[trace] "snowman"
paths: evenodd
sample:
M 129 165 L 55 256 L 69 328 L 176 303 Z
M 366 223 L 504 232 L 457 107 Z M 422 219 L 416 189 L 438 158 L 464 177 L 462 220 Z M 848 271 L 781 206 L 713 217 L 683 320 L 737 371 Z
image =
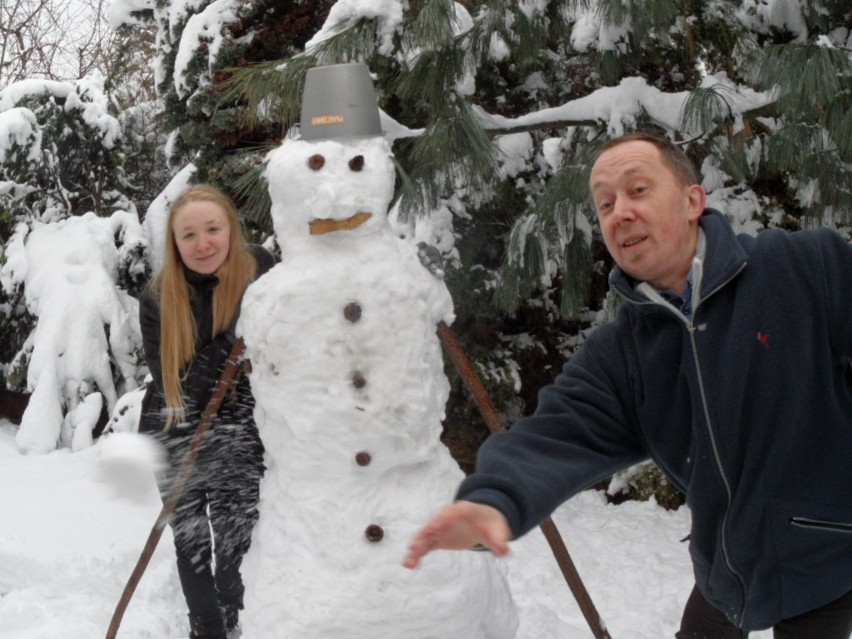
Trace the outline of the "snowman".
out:
M 390 147 L 382 135 L 372 82 L 364 64 L 344 64 L 310 69 L 303 94 L 301 138 L 289 138 L 269 156 L 267 168 L 272 218 L 284 260 L 247 290 L 238 331 L 246 340 L 258 425 L 266 450 L 267 470 L 261 486 L 260 518 L 242 568 L 246 590 L 241 632 L 248 639 L 510 639 L 517 633 L 517 612 L 506 582 L 503 565 L 487 552 L 437 553 L 416 572 L 402 567 L 408 543 L 426 519 L 452 499 L 463 474 L 439 439 L 448 391 L 436 326 L 453 320 L 452 300 L 444 284 L 421 264 L 416 247 L 393 232 L 385 216 L 393 193 L 395 174 Z

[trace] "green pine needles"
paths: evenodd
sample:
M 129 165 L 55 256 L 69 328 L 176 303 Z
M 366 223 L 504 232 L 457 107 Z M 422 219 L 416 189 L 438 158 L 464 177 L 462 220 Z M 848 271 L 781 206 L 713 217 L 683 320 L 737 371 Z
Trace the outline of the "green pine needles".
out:
M 245 139 L 226 152 L 251 157 L 231 164 L 232 183 L 250 219 L 264 225 L 268 205 L 257 159 L 265 148 L 272 148 L 298 120 L 305 71 L 313 65 L 365 61 L 372 69 L 381 109 L 411 132 L 393 143 L 399 175 L 397 199 L 402 217 L 425 215 L 443 206 L 475 217 L 478 211 L 500 212 L 499 223 L 470 226 L 494 234 L 490 241 L 470 244 L 500 246 L 492 301 L 499 308 L 512 313 L 541 290 L 560 290 L 559 306 L 566 317 L 577 317 L 603 302 L 590 296 L 596 249 L 595 217 L 587 195 L 588 170 L 595 145 L 615 133 L 653 125 L 680 142 L 698 164 L 718 168 L 712 186 L 759 205 L 752 215 L 762 221 L 785 218 L 785 224 L 848 223 L 852 220 L 850 185 L 852 81 L 852 57 L 839 35 L 851 16 L 841 3 L 809 3 L 793 26 L 773 22 L 774 18 L 758 4 L 687 0 L 553 0 L 536 4 L 488 0 L 472 0 L 463 6 L 450 0 L 416 0 L 402 5 L 400 23 L 385 16 L 353 15 L 306 51 L 304 45 L 326 18 L 334 2 L 314 0 L 275 14 L 281 21 L 311 19 L 314 31 L 282 44 L 283 57 L 245 60 L 224 69 L 212 85 L 221 109 L 231 109 L 240 116 L 230 127 Z M 516 120 L 582 99 L 635 78 L 683 103 L 678 121 L 643 104 L 630 108 L 627 94 L 615 109 L 601 103 L 595 115 L 575 118 Z M 509 159 L 498 150 L 502 135 L 527 134 L 532 153 L 523 167 L 507 178 L 501 169 Z M 561 140 L 561 169 L 548 168 L 544 147 L 553 148 L 554 140 Z M 252 16 L 269 15 L 257 2 Z

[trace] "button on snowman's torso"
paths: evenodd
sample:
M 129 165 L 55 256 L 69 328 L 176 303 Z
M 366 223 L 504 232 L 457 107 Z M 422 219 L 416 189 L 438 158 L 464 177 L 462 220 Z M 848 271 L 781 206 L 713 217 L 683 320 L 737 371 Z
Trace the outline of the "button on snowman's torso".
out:
M 436 330 L 439 321 L 452 321 L 452 302 L 445 286 L 421 265 L 414 246 L 393 234 L 385 215 L 393 190 L 394 171 L 388 145 L 381 137 L 357 141 L 288 141 L 272 154 L 268 168 L 273 220 L 283 255 L 283 262 L 253 284 L 245 296 L 239 330 L 247 342 L 258 425 L 266 450 L 267 471 L 261 487 L 260 519 L 243 566 L 246 608 L 242 617 L 243 635 L 250 639 L 391 639 L 507 639 L 515 636 L 516 613 L 500 564 L 488 553 L 448 552 L 432 554 L 416 572 L 400 566 L 410 539 L 435 511 L 451 501 L 462 474 L 439 437 L 449 389 Z

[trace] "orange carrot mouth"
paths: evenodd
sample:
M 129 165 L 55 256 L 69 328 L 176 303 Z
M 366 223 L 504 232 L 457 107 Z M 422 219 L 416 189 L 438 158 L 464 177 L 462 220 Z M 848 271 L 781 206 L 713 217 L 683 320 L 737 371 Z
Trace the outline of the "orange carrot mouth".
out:
M 309 222 L 310 235 L 320 235 L 332 232 L 355 229 L 371 218 L 372 214 L 365 212 L 359 212 L 346 219 L 339 220 L 326 218 L 322 219 L 314 219 Z

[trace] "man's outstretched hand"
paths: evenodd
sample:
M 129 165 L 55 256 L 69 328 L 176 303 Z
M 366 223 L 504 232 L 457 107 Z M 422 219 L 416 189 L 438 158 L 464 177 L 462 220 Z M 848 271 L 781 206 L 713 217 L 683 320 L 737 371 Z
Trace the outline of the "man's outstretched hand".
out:
M 509 553 L 508 541 L 513 537 L 505 515 L 493 507 L 466 501 L 458 501 L 440 511 L 413 539 L 403 565 L 407 568 L 414 569 L 418 567 L 422 558 L 431 551 L 439 549 L 462 550 L 482 545 L 499 557 Z

